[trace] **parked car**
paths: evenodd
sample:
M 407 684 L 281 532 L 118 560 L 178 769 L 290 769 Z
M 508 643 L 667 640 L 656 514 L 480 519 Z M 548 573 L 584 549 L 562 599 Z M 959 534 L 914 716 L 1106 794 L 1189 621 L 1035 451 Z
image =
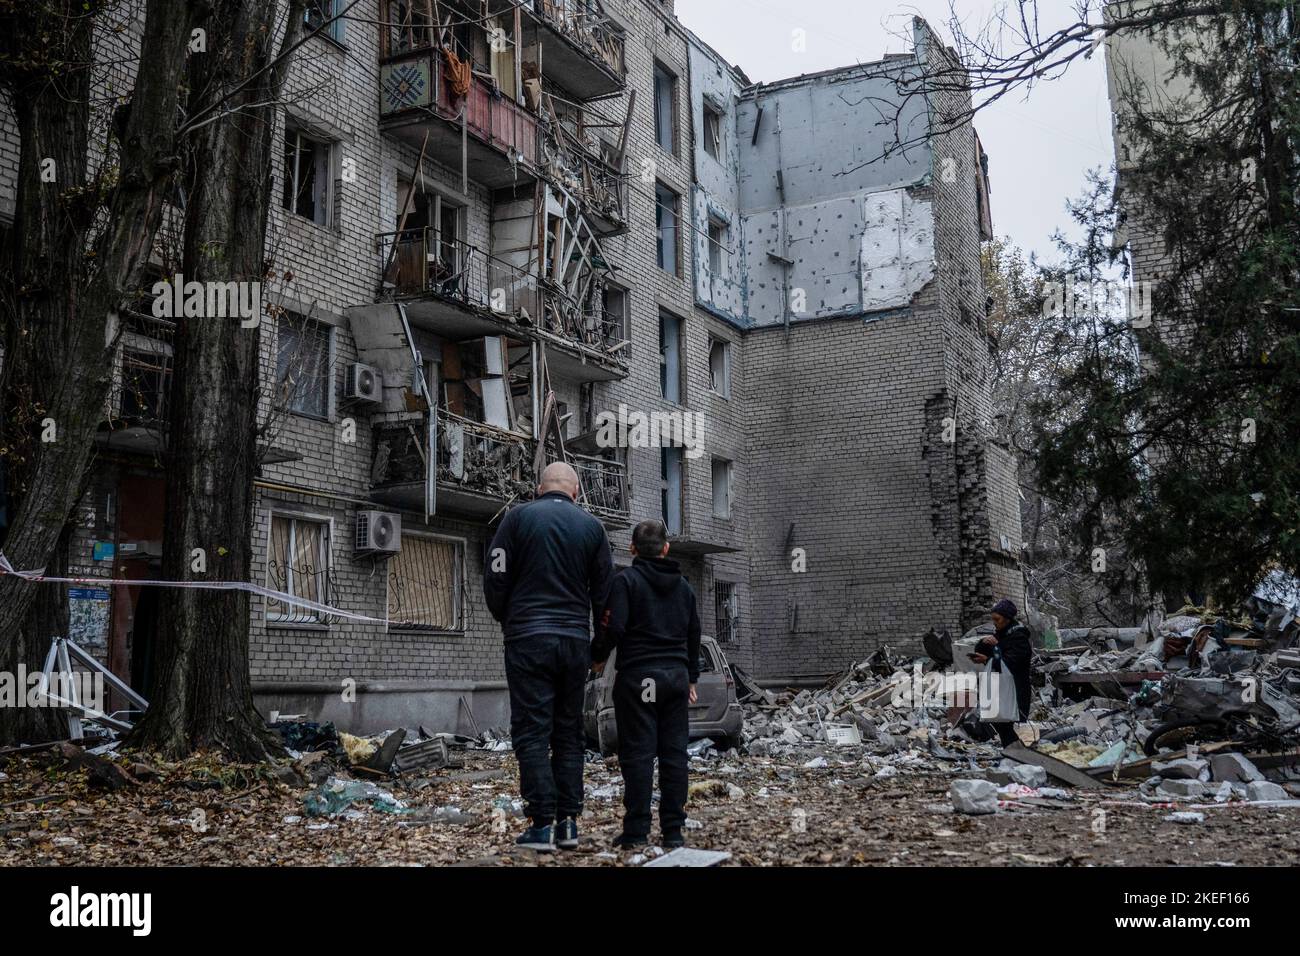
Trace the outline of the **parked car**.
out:
M 700 646 L 699 679 L 697 683 L 697 703 L 689 707 L 689 731 L 691 739 L 711 738 L 723 749 L 740 744 L 743 712 L 737 698 L 735 681 L 722 650 L 714 638 L 702 636 Z M 617 666 L 617 651 L 610 655 L 605 669 L 600 676 L 589 675 L 584 697 L 584 726 L 589 746 L 608 756 L 617 751 L 617 728 L 614 709 L 613 689 Z

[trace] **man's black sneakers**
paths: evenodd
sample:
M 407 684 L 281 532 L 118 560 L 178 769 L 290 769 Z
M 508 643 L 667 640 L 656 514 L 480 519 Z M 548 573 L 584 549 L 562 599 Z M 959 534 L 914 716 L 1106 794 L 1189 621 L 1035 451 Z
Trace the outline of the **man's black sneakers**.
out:
M 685 840 L 681 829 L 664 831 L 662 835 L 662 845 L 664 849 L 669 850 L 685 847 Z
M 530 826 L 516 841 L 516 845 L 522 848 L 530 849 L 540 852 L 554 852 L 556 847 L 554 836 L 554 828 L 552 824 Z
M 576 849 L 579 845 L 578 829 L 575 818 L 570 817 L 560 820 L 556 826 L 555 845 L 562 849 Z
M 648 842 L 648 836 L 643 836 L 629 835 L 625 833 L 621 833 L 613 842 L 614 847 L 621 849 L 631 849 L 645 847 Z

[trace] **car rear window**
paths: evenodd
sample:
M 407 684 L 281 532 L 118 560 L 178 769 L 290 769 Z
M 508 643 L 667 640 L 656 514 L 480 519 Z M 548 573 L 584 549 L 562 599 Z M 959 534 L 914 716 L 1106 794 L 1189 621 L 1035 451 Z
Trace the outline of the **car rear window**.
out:
M 715 666 L 710 654 L 704 647 L 701 647 L 699 655 L 699 673 L 710 673 L 715 670 Z

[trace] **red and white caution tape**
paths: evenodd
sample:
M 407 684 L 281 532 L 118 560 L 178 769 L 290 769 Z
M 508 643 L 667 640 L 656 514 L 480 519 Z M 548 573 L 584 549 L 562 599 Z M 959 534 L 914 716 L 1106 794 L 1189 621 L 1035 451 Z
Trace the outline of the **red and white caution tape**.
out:
M 308 609 L 317 613 L 361 622 L 387 625 L 389 620 L 362 615 L 248 582 L 134 580 L 111 578 L 88 578 L 45 576 L 45 569 L 20 571 L 14 568 L 4 554 L 0 551 L 0 576 L 10 574 L 33 583 L 58 583 L 100 587 L 132 587 L 145 586 L 204 590 L 243 591 L 261 596 L 285 605 Z

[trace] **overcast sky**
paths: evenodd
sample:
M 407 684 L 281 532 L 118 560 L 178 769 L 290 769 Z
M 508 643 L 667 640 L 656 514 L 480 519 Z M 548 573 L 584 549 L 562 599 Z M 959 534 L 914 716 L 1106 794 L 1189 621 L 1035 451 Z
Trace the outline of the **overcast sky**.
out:
M 1103 54 L 1100 50 L 1091 60 L 1077 60 L 1063 77 L 999 101 L 977 115 L 976 126 L 989 157 L 995 232 L 1049 260 L 1056 257 L 1051 234 L 1067 225 L 1064 202 L 1082 193 L 1086 170 L 1099 166 L 1109 170 L 1113 157 Z M 948 41 L 950 0 L 734 0 L 675 0 L 678 19 L 758 83 L 882 58 L 885 53 L 911 52 L 909 17 L 920 14 Z M 1007 0 L 957 0 L 957 12 L 972 31 Z M 1042 0 L 1040 14 L 1045 30 L 1065 25 L 1071 5 L 1067 0 Z M 793 51 L 792 30 L 805 30 L 806 51 Z

